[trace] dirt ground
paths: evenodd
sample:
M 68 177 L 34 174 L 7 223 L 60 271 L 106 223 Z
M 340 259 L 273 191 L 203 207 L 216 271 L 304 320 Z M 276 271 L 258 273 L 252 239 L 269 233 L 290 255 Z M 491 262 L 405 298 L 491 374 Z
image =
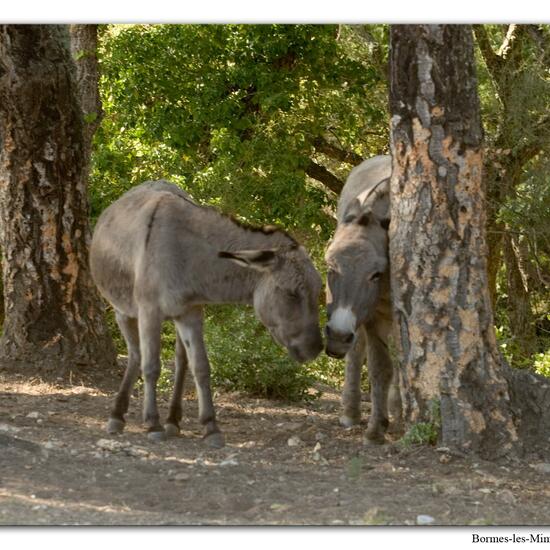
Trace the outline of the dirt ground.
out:
M 550 525 L 550 465 L 539 459 L 492 464 L 478 459 L 455 457 L 441 449 L 425 447 L 404 448 L 396 442 L 381 446 L 364 446 L 362 435 L 365 426 L 345 430 L 338 425 L 339 395 L 327 387 L 323 396 L 307 406 L 252 398 L 237 394 L 217 394 L 215 398 L 220 424 L 226 436 L 226 447 L 218 450 L 207 449 L 202 442 L 193 392 L 188 388 L 181 436 L 162 443 L 150 443 L 141 429 L 139 411 L 142 400 L 133 398 L 124 435 L 111 437 L 103 428 L 120 378 L 113 376 L 94 386 L 82 379 L 57 380 L 53 383 L 0 370 L 0 525 L 412 525 L 425 523 L 439 525 Z M 167 411 L 167 396 L 160 396 L 161 411 Z M 368 416 L 369 403 L 363 402 L 364 418 Z

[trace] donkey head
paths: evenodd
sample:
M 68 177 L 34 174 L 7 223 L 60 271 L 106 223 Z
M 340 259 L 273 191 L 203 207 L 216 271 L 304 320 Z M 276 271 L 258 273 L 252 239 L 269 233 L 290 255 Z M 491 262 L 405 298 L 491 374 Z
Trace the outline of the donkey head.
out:
M 352 346 L 357 328 L 361 325 L 369 322 L 374 315 L 382 288 L 389 284 L 388 259 L 389 194 L 375 194 L 374 200 L 362 205 L 359 199 L 355 199 L 350 205 L 337 229 L 333 239 L 328 248 L 325 257 L 328 267 L 327 286 L 326 290 L 328 321 L 326 327 L 327 344 L 326 353 L 334 357 L 343 357 Z
M 314 359 L 321 351 L 323 346 L 319 323 L 318 301 L 322 286 L 322 281 L 303 247 L 296 245 L 260 250 L 249 250 L 219 253 L 224 257 L 229 258 L 241 265 L 260 272 L 260 277 L 255 287 L 253 302 L 256 315 L 268 330 L 275 341 L 287 349 L 291 357 L 298 362 L 304 362 Z

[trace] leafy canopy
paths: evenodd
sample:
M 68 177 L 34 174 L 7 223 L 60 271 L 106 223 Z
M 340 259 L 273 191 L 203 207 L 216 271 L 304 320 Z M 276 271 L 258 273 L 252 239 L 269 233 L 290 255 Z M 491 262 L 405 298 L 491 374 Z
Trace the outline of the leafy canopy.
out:
M 275 223 L 328 237 L 332 226 L 325 213 L 335 200 L 323 186 L 306 178 L 304 169 L 315 154 L 313 141 L 320 136 L 333 140 L 341 148 L 366 156 L 380 152 L 386 141 L 385 86 L 380 71 L 369 63 L 368 45 L 348 30 L 339 36 L 339 27 L 334 25 L 116 25 L 107 27 L 102 37 L 100 53 L 102 72 L 101 88 L 105 119 L 97 137 L 93 182 L 95 214 L 129 187 L 147 179 L 166 178 L 181 184 L 200 202 L 209 202 L 253 222 Z M 367 138 L 374 129 L 381 134 L 375 143 L 376 151 L 368 150 Z

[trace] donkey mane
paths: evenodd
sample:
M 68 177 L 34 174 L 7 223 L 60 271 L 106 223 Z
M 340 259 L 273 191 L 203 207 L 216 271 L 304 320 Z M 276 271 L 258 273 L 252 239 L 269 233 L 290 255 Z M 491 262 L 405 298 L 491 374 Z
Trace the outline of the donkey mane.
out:
M 248 231 L 255 232 L 259 232 L 265 235 L 281 234 L 290 240 L 293 248 L 299 246 L 299 244 L 287 231 L 280 227 L 273 225 L 263 225 L 259 226 L 244 222 L 231 214 L 223 214 L 211 206 L 206 206 L 215 210 L 220 215 L 226 217 L 239 227 Z
M 275 225 L 255 225 L 241 220 L 232 214 L 227 214 L 220 211 L 216 208 L 208 204 L 202 204 L 195 202 L 192 198 L 178 194 L 176 195 L 190 204 L 196 207 L 208 210 L 220 217 L 231 221 L 236 226 L 251 232 L 257 233 L 261 233 L 267 236 L 278 234 L 287 238 L 290 242 L 291 248 L 297 248 L 299 244 L 294 237 L 293 237 L 284 229 Z

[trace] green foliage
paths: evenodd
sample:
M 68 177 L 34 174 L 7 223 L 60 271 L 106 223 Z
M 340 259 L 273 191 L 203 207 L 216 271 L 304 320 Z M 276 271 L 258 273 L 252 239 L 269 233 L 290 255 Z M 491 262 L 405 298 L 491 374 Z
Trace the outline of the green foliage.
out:
M 521 348 L 511 334 L 507 325 L 495 326 L 496 335 L 500 350 L 508 363 L 515 368 L 530 368 L 533 366 L 533 362 L 529 356 L 526 357 Z
M 538 353 L 534 355 L 534 368 L 535 372 L 539 374 L 550 378 L 550 349 L 543 353 Z
M 406 434 L 400 440 L 401 445 L 407 447 L 413 445 L 435 445 L 439 437 L 441 426 L 440 402 L 433 398 L 429 405 L 429 418 L 427 422 L 419 422 L 410 427 Z
M 388 26 L 378 25 L 102 25 L 99 56 L 102 71 L 101 94 L 105 115 L 95 138 L 91 192 L 92 219 L 130 187 L 148 179 L 168 179 L 183 186 L 199 203 L 208 203 L 252 223 L 276 223 L 288 229 L 305 245 L 324 276 L 323 251 L 334 228 L 335 194 L 304 174 L 309 161 L 319 162 L 344 181 L 351 166 L 315 149 L 319 137 L 345 151 L 352 152 L 365 158 L 388 151 L 387 108 L 388 86 L 386 67 L 388 55 Z M 269 337 L 248 309 L 209 308 L 206 329 L 214 385 L 257 395 L 299 399 L 308 398 L 313 379 L 338 386 L 343 380 L 343 363 L 323 355 L 306 367 L 294 365 Z M 550 87 L 548 70 L 533 43 L 527 40 L 520 69 L 509 77 L 514 79 L 504 126 L 503 105 L 483 61 L 478 63 L 478 81 L 487 145 L 494 148 L 503 129 L 512 154 L 533 135 L 538 118 L 547 111 Z M 516 193 L 499 206 L 499 220 L 528 242 L 532 262 L 542 275 L 550 273 L 550 195 L 548 155 L 540 154 L 527 165 Z M 550 339 L 542 337 L 530 357 L 521 356 L 511 334 L 506 308 L 505 285 L 503 279 L 496 314 L 500 342 L 509 361 L 516 367 L 536 366 L 539 372 L 547 373 Z M 436 440 L 438 423 L 430 421 L 412 428 L 409 438 L 414 442 Z M 540 283 L 532 293 L 536 317 L 546 314 L 550 305 L 547 290 Z M 168 323 L 163 332 L 163 364 L 173 360 L 174 330 Z M 504 37 L 502 25 L 487 25 L 487 30 L 496 52 Z M 164 369 L 161 384 L 168 385 L 170 372 Z
M 92 112 L 84 115 L 83 119 L 86 124 L 90 124 L 96 121 L 98 116 L 97 113 L 93 112 Z
M 506 168 L 499 180 L 487 182 L 490 204 L 496 212 L 497 225 L 488 227 L 489 231 L 508 231 L 523 248 L 522 269 L 528 280 L 530 304 L 534 318 L 539 320 L 550 310 L 550 296 L 548 292 L 550 277 L 550 163 L 549 158 L 550 136 L 548 130 L 548 106 L 550 102 L 550 74 L 548 70 L 550 30 L 549 25 L 537 25 L 516 34 L 514 51 L 497 58 L 501 68 L 500 87 L 496 85 L 478 49 L 478 85 L 487 148 L 495 159 L 494 166 L 500 169 Z M 501 269 L 495 315 L 499 339 L 504 354 L 514 367 L 533 368 L 534 354 L 550 350 L 550 335 L 539 335 L 536 339 L 528 338 L 533 343 L 533 349 L 527 351 L 520 343 L 523 339 L 518 327 L 511 326 L 508 311 L 514 307 L 513 297 L 508 295 L 505 269 Z M 484 25 L 494 53 L 500 53 L 509 25 Z M 519 178 L 519 182 L 513 189 L 508 187 Z
M 253 313 L 248 308 L 223 306 L 208 307 L 207 321 L 206 342 L 212 367 L 212 383 L 216 387 L 232 391 L 242 391 L 254 396 L 294 400 L 306 400 L 315 396 L 308 392 L 314 380 L 308 368 L 291 360 L 285 351 L 274 344 L 265 328 L 255 319 Z
M 307 179 L 304 171 L 314 153 L 313 140 L 329 135 L 342 148 L 366 156 L 380 152 L 386 145 L 386 93 L 376 93 L 386 86 L 378 69 L 369 64 L 368 47 L 349 30 L 337 37 L 337 25 L 113 25 L 103 32 L 100 58 L 103 72 L 101 88 L 105 116 L 96 140 L 92 192 L 93 213 L 97 213 L 129 187 L 146 179 L 165 178 L 184 185 L 198 201 L 220 206 L 224 211 L 237 212 L 246 220 L 262 223 L 276 223 L 299 230 L 306 236 L 327 239 L 334 225 L 325 212 L 334 206 L 334 199 L 322 186 Z M 372 141 L 373 130 L 379 130 L 383 138 Z
M 550 221 L 550 158 L 544 158 L 540 155 L 536 157 L 532 162 L 528 163 L 521 183 L 510 198 L 503 203 L 499 213 L 499 220 L 508 227 L 511 232 L 520 236 L 520 240 L 524 241 L 530 253 L 529 259 L 532 263 L 535 276 L 532 286 L 540 289 L 535 298 L 543 301 L 538 305 L 539 313 L 546 313 L 550 308 L 550 299 L 547 286 L 548 282 L 544 277 L 549 278 L 550 274 Z
M 400 441 L 402 445 L 406 446 L 415 445 L 434 445 L 437 441 L 439 430 L 431 423 L 421 422 L 413 425 L 407 432 Z
M 351 166 L 316 152 L 314 142 L 318 137 L 365 158 L 387 150 L 387 85 L 384 62 L 387 57 L 387 27 L 372 26 L 352 27 L 333 25 L 112 25 L 101 28 L 99 57 L 102 70 L 100 88 L 105 116 L 96 135 L 91 188 L 92 219 L 133 185 L 149 179 L 168 179 L 183 186 L 200 203 L 208 203 L 252 223 L 276 223 L 290 230 L 310 251 L 319 268 L 324 271 L 323 252 L 334 225 L 335 195 L 304 174 L 311 159 L 324 165 L 344 180 Z M 343 379 L 343 363 L 323 355 L 307 366 L 294 364 L 245 308 L 208 308 L 205 336 L 212 365 L 213 386 L 259 395 L 304 400 L 314 396 L 309 389 L 314 380 L 338 386 Z M 163 332 L 163 364 L 173 359 L 174 331 L 168 324 Z

